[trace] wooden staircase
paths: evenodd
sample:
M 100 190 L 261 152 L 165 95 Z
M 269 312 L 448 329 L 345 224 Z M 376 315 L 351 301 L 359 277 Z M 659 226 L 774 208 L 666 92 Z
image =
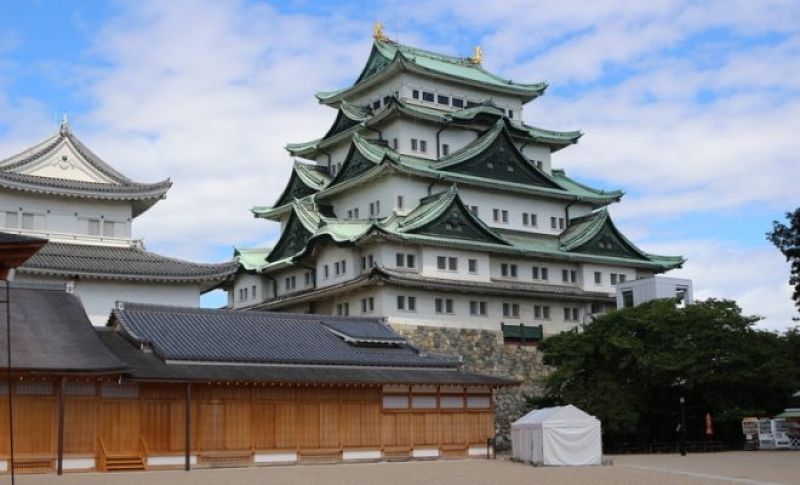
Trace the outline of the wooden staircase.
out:
M 146 460 L 149 453 L 143 439 L 139 439 L 139 450 L 132 452 L 108 452 L 102 439 L 98 439 L 99 443 L 99 454 L 97 462 L 97 466 L 99 470 L 107 472 L 120 471 L 141 471 L 146 469 Z
M 138 454 L 124 453 L 108 453 L 105 458 L 105 471 L 111 472 L 114 471 L 138 471 L 145 470 L 144 460 Z

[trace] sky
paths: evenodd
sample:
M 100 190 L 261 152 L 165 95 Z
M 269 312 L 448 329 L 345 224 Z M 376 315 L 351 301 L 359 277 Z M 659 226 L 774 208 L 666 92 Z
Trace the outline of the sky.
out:
M 476 44 L 484 49 L 484 68 L 517 82 L 549 82 L 547 94 L 526 106 L 523 116 L 528 123 L 549 129 L 584 131 L 579 144 L 554 153 L 553 164 L 579 180 L 599 188 L 625 190 L 626 196 L 610 210 L 621 230 L 647 252 L 685 256 L 689 262 L 669 275 L 694 279 L 695 297 L 736 299 L 746 313 L 764 316 L 761 327 L 780 330 L 794 324 L 788 262 L 764 237 L 773 224 L 800 203 L 800 1 L 745 0 L 632 2 L 611 0 L 567 1 L 502 0 L 479 2 L 433 0 L 341 1 L 112 1 L 0 1 L 0 158 L 5 158 L 54 133 L 63 114 L 68 114 L 73 132 L 112 165 L 136 181 L 151 182 L 170 177 L 174 184 L 167 198 L 134 221 L 134 237 L 144 239 L 148 249 L 173 256 L 206 261 L 229 260 L 235 247 L 271 245 L 279 234 L 278 224 L 252 218 L 249 207 L 271 204 L 285 187 L 292 163 L 283 145 L 320 137 L 332 123 L 336 111 L 318 104 L 313 93 L 352 84 L 370 53 L 373 22 L 381 20 L 389 37 L 400 42 L 453 55 L 469 55 Z M 221 294 L 206 295 L 205 305 L 222 304 Z

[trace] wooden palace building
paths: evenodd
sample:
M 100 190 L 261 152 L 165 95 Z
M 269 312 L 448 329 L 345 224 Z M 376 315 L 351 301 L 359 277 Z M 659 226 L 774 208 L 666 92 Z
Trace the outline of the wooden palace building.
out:
M 78 298 L 60 287 L 42 288 L 15 282 L 10 288 L 11 342 L 6 339 L 5 324 L 0 335 L 0 362 L 5 363 L 11 348 L 11 385 L 3 378 L 0 396 L 0 470 L 8 471 L 12 453 L 9 428 L 9 397 L 13 407 L 13 461 L 16 472 L 98 470 L 103 471 L 329 461 L 354 461 L 486 455 L 488 438 L 494 436 L 493 389 L 517 384 L 510 380 L 464 372 L 454 357 L 422 353 L 389 328 L 382 319 L 201 309 L 118 302 L 105 327 L 93 327 Z

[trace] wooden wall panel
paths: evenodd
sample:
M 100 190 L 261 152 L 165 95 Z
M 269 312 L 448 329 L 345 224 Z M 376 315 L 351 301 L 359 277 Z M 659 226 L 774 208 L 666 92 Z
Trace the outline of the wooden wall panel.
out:
M 220 401 L 204 401 L 198 403 L 196 407 L 196 416 L 195 420 L 196 430 L 196 442 L 194 447 L 199 451 L 216 450 L 224 450 L 224 440 L 222 426 L 224 419 L 224 404 Z
M 438 444 L 440 436 L 439 427 L 439 417 L 438 413 L 432 412 L 414 413 L 412 422 L 413 444 L 418 445 L 432 446 Z
M 276 419 L 275 402 L 254 401 L 252 405 L 251 417 L 252 427 L 253 448 L 257 450 L 270 450 L 276 448 Z
M 298 431 L 299 441 L 298 445 L 302 448 L 320 448 L 320 408 L 319 403 L 301 403 L 297 405 L 297 412 L 296 423 Z
M 97 400 L 94 398 L 74 398 L 66 397 L 65 401 L 64 434 L 64 453 L 94 454 L 97 448 L 96 438 L 97 434 L 96 423 L 97 425 Z
M 15 453 L 53 456 L 55 452 L 56 410 L 56 401 L 53 397 L 31 396 L 16 396 L 13 403 L 14 409 L 14 439 Z
M 141 409 L 141 430 L 142 436 L 150 451 L 172 451 L 172 419 L 173 415 L 171 407 L 172 402 L 165 400 L 151 400 L 142 402 Z
M 357 402 L 343 402 L 341 409 L 342 445 L 345 447 L 358 447 L 363 446 L 362 431 L 362 419 L 361 415 L 362 409 L 362 405 Z
M 6 456 L 8 455 L 10 447 L 9 446 L 9 440 L 8 419 L 6 418 L 4 419 L 0 419 L 0 453 Z M 8 416 L 8 402 L 7 398 L 0 398 L 0 416 Z
M 140 433 L 140 401 L 136 399 L 121 399 L 115 400 L 107 399 L 100 401 L 100 436 L 104 441 L 107 451 L 111 452 L 120 451 L 132 452 L 137 451 Z
M 381 440 L 381 424 L 380 401 L 362 403 L 360 407 L 361 427 L 360 425 L 361 435 L 361 446 L 370 447 L 375 447 L 380 446 Z
M 277 403 L 275 406 L 275 449 L 290 449 L 295 448 L 298 444 L 297 435 L 297 431 L 299 427 L 297 423 L 297 407 L 294 402 L 287 403 Z
M 321 448 L 338 448 L 341 446 L 339 432 L 339 402 L 327 402 L 325 401 L 320 404 L 320 434 L 319 443 Z
M 222 424 L 224 435 L 224 443 L 223 445 L 225 450 L 247 450 L 251 449 L 251 419 L 250 415 L 251 405 L 250 401 L 234 400 L 229 400 L 224 402 L 224 419 Z

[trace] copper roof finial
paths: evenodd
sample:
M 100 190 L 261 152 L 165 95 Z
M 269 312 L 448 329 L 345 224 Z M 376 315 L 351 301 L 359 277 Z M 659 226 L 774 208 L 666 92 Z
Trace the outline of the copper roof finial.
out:
M 390 40 L 383 31 L 383 25 L 380 21 L 376 21 L 374 25 L 373 34 L 373 38 L 377 41 L 385 42 Z
M 483 52 L 481 47 L 479 46 L 475 46 L 473 55 L 469 59 L 470 63 L 475 64 L 481 64 L 483 59 Z
M 64 114 L 62 118 L 62 119 L 59 130 L 61 134 L 67 134 L 69 131 L 69 124 L 68 115 Z

